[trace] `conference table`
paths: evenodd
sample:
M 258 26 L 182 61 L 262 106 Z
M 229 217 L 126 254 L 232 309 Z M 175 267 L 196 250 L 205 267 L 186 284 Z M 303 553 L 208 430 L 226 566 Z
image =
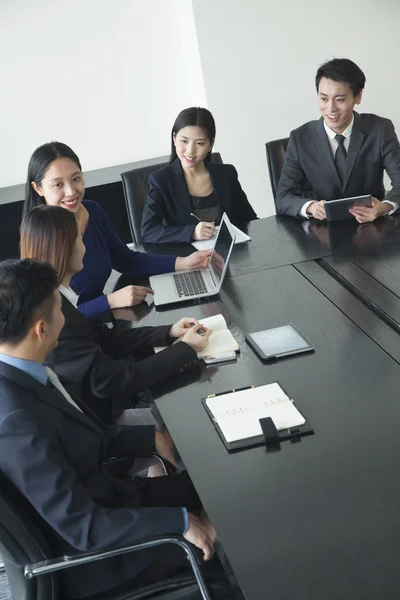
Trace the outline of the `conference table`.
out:
M 391 216 L 363 226 L 351 221 L 330 225 L 309 221 L 299 221 L 285 217 L 270 217 L 249 223 L 247 229 L 251 242 L 235 247 L 220 295 L 200 303 L 158 310 L 151 304 L 115 313 L 140 325 L 170 324 L 185 315 L 201 319 L 221 312 L 241 349 L 236 362 L 192 370 L 152 388 L 154 399 L 217 532 L 220 545 L 233 570 L 238 597 L 254 600 L 370 600 L 400 598 L 400 259 L 400 218 Z M 274 453 L 262 445 L 233 453 L 228 453 L 200 400 L 208 395 L 250 385 L 260 385 L 278 381 L 314 428 L 314 434 L 283 443 Z M 244 333 L 282 325 L 293 322 L 312 342 L 316 351 L 263 364 L 244 340 Z M 194 251 L 192 246 L 145 246 L 144 251 L 182 255 Z

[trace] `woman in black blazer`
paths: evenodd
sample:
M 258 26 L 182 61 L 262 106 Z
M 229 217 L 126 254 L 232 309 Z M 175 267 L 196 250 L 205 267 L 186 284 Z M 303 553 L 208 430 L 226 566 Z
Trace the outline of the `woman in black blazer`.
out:
M 215 138 L 215 124 L 213 116 L 207 109 L 194 107 L 183 110 L 178 116 L 174 124 L 171 135 L 171 148 L 170 165 L 152 173 L 149 178 L 147 201 L 143 211 L 142 224 L 142 240 L 146 243 L 181 243 L 210 238 L 225 211 L 233 223 L 238 224 L 258 218 L 239 183 L 236 169 L 232 165 L 211 163 L 211 153 Z

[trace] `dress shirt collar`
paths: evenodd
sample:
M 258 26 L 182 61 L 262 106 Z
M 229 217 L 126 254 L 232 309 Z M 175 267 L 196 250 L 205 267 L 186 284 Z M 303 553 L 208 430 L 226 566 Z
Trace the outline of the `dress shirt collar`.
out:
M 78 301 L 79 297 L 72 289 L 71 287 L 67 287 L 63 285 L 59 285 L 59 290 L 63 295 L 65 297 L 77 308 Z
M 1 353 L 0 354 L 0 361 L 16 368 L 22 371 L 31 376 L 42 384 L 46 386 L 48 378 L 46 370 L 43 364 L 30 360 L 15 357 Z
M 349 138 L 352 132 L 353 127 L 354 123 L 354 113 L 353 113 L 351 122 L 341 135 L 343 135 L 346 139 Z M 329 128 L 324 119 L 324 122 L 323 120 L 325 130 L 327 134 L 330 139 L 336 141 L 334 137 L 338 134 L 333 131 L 333 130 Z

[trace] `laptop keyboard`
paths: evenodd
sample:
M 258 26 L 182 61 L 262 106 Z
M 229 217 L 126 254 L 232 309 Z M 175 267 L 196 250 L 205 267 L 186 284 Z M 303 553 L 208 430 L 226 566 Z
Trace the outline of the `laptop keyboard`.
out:
M 185 272 L 173 274 L 173 278 L 176 289 L 179 297 L 190 297 L 196 295 L 209 292 L 204 281 L 202 273 L 199 271 L 193 271 L 191 272 Z

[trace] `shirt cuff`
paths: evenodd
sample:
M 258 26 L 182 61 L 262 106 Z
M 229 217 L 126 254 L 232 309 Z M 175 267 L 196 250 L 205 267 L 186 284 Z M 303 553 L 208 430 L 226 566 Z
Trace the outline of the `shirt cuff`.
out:
M 299 215 L 304 218 L 308 219 L 311 217 L 306 212 L 309 205 L 312 204 L 313 201 L 307 201 L 302 207 L 300 211 L 299 210 Z
M 184 535 L 188 532 L 189 526 L 189 521 L 188 512 L 186 508 L 182 508 L 182 510 L 184 521 L 184 526 L 183 535 Z
M 399 207 L 399 203 L 394 201 L 387 200 L 383 200 L 383 202 L 387 203 L 391 205 L 392 205 L 393 209 L 388 212 L 385 216 L 389 216 L 393 214 Z

